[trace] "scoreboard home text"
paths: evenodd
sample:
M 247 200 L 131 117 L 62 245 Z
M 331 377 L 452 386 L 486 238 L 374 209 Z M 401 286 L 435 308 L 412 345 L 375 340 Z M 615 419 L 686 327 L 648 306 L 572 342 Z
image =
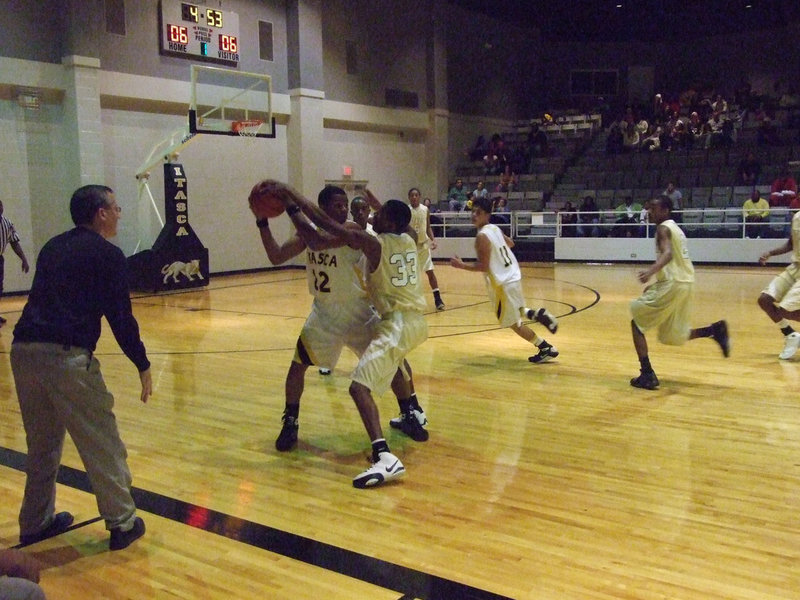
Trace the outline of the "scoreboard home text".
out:
M 236 66 L 240 60 L 239 49 L 239 18 L 237 13 L 177 0 L 160 0 L 160 38 L 161 54 L 184 57 Z

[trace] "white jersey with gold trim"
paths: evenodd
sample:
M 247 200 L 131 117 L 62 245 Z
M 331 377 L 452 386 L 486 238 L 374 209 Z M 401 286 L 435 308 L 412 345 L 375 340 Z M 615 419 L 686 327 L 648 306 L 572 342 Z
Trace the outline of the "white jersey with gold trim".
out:
M 418 206 L 414 207 L 409 204 L 409 207 L 411 211 L 411 219 L 409 225 L 417 234 L 417 245 L 420 246 L 424 245 L 430 240 L 427 233 L 428 219 L 428 215 L 429 211 L 427 206 L 420 204 Z
M 694 282 L 694 268 L 691 260 L 689 254 L 685 235 L 681 228 L 672 219 L 668 219 L 660 224 L 670 229 L 670 240 L 672 252 L 672 260 L 660 270 L 655 278 L 659 281 L 668 280 L 689 283 Z M 658 255 L 658 246 L 656 250 Z
M 377 238 L 381 245 L 381 258 L 380 263 L 374 272 L 368 274 L 367 280 L 371 299 L 375 307 L 382 316 L 394 311 L 409 311 L 424 312 L 427 306 L 421 290 L 419 261 L 416 244 L 409 234 L 380 233 Z
M 329 303 L 327 302 L 344 303 L 355 300 L 364 300 L 368 296 L 364 284 L 364 264 L 362 260 L 363 253 L 348 246 L 340 247 L 317 251 L 306 248 L 306 273 L 309 292 L 317 302 Z
M 521 273 L 517 259 L 507 244 L 500 228 L 490 223 L 483 226 L 478 233 L 477 236 L 484 235 L 489 240 L 491 248 L 489 263 L 489 270 L 486 274 L 487 278 L 492 285 L 498 286 L 515 281 L 521 281 Z

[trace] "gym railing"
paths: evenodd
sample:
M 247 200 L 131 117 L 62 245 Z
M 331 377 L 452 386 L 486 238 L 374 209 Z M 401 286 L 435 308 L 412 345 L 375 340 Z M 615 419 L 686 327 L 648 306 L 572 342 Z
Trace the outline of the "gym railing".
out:
M 644 221 L 625 222 L 615 210 L 601 210 L 595 212 L 517 211 L 493 214 L 491 222 L 497 224 L 505 234 L 514 239 L 532 241 L 573 237 L 653 237 L 655 233 L 655 224 Z M 688 237 L 705 238 L 787 238 L 790 232 L 792 217 L 795 211 L 788 208 L 771 208 L 768 215 L 759 222 L 745 221 L 741 208 L 729 207 L 725 208 L 691 208 L 673 212 L 673 217 Z M 470 212 L 442 212 L 431 214 L 431 227 L 436 238 L 474 237 L 475 231 Z

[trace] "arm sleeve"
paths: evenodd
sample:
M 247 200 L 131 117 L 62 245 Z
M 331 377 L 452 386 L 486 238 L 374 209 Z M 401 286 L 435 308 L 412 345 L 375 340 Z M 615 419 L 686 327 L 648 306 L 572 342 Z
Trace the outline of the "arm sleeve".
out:
M 130 299 L 130 292 L 127 279 L 127 266 L 125 258 L 121 251 L 117 251 L 113 260 L 108 261 L 114 266 L 108 271 L 108 294 L 105 305 L 104 314 L 120 347 L 124 353 L 134 364 L 140 372 L 147 370 L 150 365 L 143 342 L 141 341 L 138 324 L 133 314 Z

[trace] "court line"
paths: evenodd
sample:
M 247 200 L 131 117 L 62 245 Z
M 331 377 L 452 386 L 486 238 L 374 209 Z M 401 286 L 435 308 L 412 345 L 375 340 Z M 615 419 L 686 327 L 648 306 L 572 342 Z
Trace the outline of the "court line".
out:
M 217 535 L 374 585 L 403 594 L 402 598 L 414 598 L 423 600 L 514 600 L 508 597 L 378 559 L 312 539 L 173 498 L 133 486 L 131 490 L 137 509 Z M 57 483 L 88 493 L 92 493 L 87 473 L 61 464 Z M 24 472 L 25 453 L 0 446 L 0 465 Z

